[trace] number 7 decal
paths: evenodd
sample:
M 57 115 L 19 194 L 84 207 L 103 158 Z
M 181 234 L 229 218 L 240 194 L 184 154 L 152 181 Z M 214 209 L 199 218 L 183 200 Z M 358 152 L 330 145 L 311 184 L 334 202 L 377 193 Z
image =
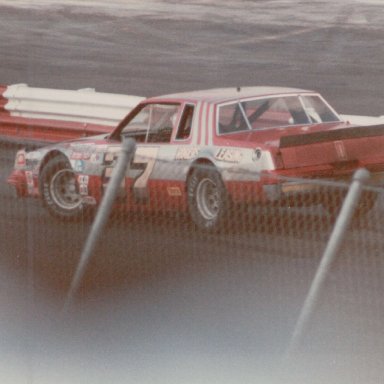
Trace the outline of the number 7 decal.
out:
M 136 150 L 131 168 L 134 169 L 141 169 L 142 171 L 135 179 L 133 186 L 133 194 L 136 199 L 141 200 L 146 200 L 149 196 L 149 192 L 147 187 L 149 179 L 151 175 L 157 159 L 157 155 L 160 147 L 142 147 L 138 146 Z

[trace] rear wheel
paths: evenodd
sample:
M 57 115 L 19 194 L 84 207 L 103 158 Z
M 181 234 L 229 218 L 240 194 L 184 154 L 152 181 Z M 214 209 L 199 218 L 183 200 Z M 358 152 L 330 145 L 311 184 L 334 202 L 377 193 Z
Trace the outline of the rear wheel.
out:
M 195 168 L 189 178 L 187 183 L 188 193 L 188 205 L 189 213 L 194 223 L 201 229 L 207 231 L 215 231 L 221 228 L 224 224 L 228 222 L 229 212 L 229 201 L 228 194 L 219 173 L 212 167 L 206 166 L 199 168 Z
M 53 216 L 58 218 L 67 220 L 80 218 L 84 213 L 84 207 L 81 196 L 79 193 L 76 175 L 69 163 L 64 157 L 61 156 L 50 159 L 41 172 L 40 183 L 40 190 L 44 205 Z

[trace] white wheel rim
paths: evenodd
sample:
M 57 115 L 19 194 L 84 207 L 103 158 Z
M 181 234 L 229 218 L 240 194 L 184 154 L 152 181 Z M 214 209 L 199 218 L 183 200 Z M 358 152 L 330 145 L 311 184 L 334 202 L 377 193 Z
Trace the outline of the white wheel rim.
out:
M 201 215 L 207 220 L 212 220 L 216 218 L 218 214 L 220 207 L 220 200 L 219 191 L 216 184 L 212 180 L 208 178 L 203 178 L 199 183 L 196 190 L 196 200 L 198 209 Z
M 77 188 L 76 177 L 73 171 L 68 169 L 64 169 L 57 172 L 53 177 L 50 183 L 50 194 L 56 205 L 63 209 L 68 210 L 72 210 L 77 208 L 81 203 L 81 198 Z

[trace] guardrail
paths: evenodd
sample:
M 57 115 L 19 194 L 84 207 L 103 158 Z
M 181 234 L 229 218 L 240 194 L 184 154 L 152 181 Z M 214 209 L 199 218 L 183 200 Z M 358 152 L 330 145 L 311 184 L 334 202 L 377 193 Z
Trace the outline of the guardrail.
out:
M 6 86 L 0 86 L 0 139 L 14 141 L 25 141 L 54 142 L 77 137 L 94 135 L 111 131 L 125 115 L 141 101 L 144 97 L 117 94 L 103 93 L 97 92 L 93 89 L 63 90 L 29 87 L 26 83 Z

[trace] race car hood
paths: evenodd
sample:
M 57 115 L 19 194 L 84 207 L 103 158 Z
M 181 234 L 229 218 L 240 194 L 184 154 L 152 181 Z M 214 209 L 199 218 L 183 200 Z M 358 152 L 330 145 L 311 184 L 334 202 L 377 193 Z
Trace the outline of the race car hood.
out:
M 80 144 L 98 144 L 105 143 L 108 139 L 110 135 L 105 133 L 99 135 L 80 138 L 63 141 L 58 144 L 53 144 L 49 147 L 66 146 L 68 146 L 79 143 Z
M 39 166 L 39 165 L 49 153 L 54 153 L 52 152 L 60 153 L 60 152 L 70 160 L 88 160 L 93 152 L 106 152 L 109 147 L 114 147 L 119 145 L 119 142 L 110 140 L 108 133 L 99 135 L 69 140 L 44 146 L 36 149 L 33 147 L 28 147 L 20 150 L 16 156 L 15 166 L 18 170 L 26 166 L 31 169 Z M 18 158 L 25 159 L 18 162 Z

